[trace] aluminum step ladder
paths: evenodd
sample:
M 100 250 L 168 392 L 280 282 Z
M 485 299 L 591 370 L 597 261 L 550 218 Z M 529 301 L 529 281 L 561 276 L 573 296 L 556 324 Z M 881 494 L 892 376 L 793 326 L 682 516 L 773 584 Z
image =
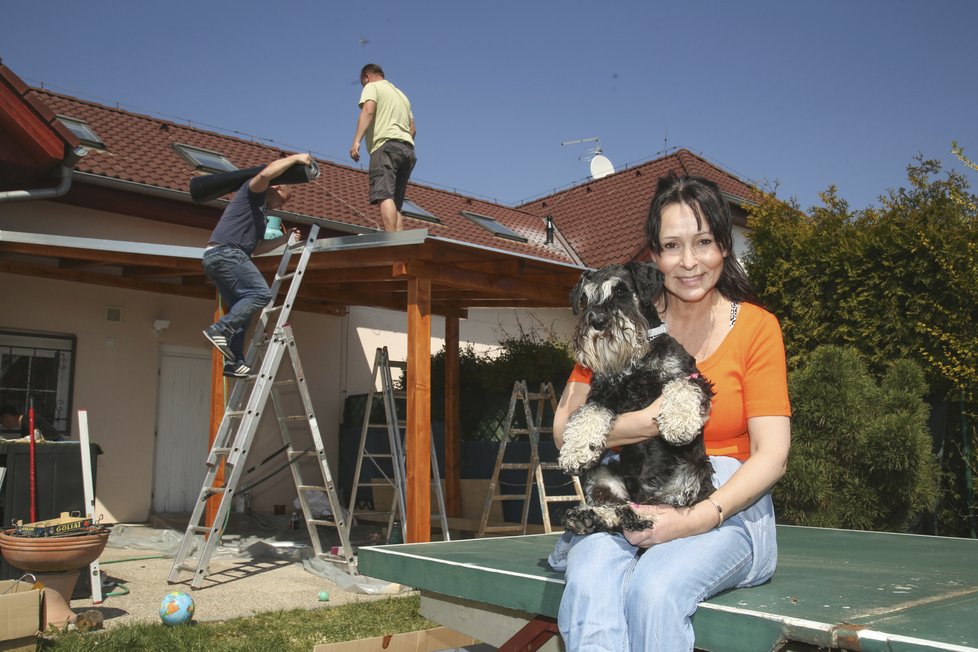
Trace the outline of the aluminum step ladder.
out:
M 361 519 L 368 514 L 378 517 L 387 517 L 386 540 L 390 541 L 398 535 L 403 542 L 407 529 L 406 508 L 406 473 L 404 443 L 404 430 L 407 423 L 399 418 L 397 402 L 406 398 L 406 392 L 394 389 L 391 368 L 395 367 L 406 373 L 406 361 L 391 361 L 386 347 L 379 347 L 376 351 L 373 369 L 373 383 L 367 396 L 355 471 L 353 477 L 347 523 L 349 530 L 359 509 Z M 378 510 L 375 501 L 371 512 L 365 512 L 362 506 L 366 503 L 359 496 L 360 489 L 376 487 L 370 477 L 364 479 L 364 468 L 370 469 L 372 477 L 378 477 L 392 489 L 392 503 L 388 510 Z M 444 540 L 450 540 L 449 530 L 442 485 L 434 442 L 432 437 L 431 448 L 432 489 L 437 499 L 439 514 L 433 514 L 440 522 Z M 370 428 L 385 428 L 387 435 L 387 449 L 371 450 L 368 444 L 368 432 Z M 379 384 L 384 407 L 385 422 L 371 422 L 372 405 Z M 394 533 L 395 522 L 399 523 L 400 532 Z
M 322 439 L 291 328 L 288 321 L 319 230 L 319 225 L 312 225 L 305 241 L 287 245 L 270 288 L 273 301 L 261 311 L 245 360 L 258 373 L 236 381 L 207 461 L 207 470 L 200 493 L 168 578 L 169 583 L 179 582 L 182 571 L 193 572 L 191 587 L 197 589 L 208 574 L 211 557 L 220 543 L 236 490 L 246 464 L 248 454 L 268 402 L 271 398 L 305 521 L 316 557 L 345 565 L 349 572 L 355 570 L 355 561 L 340 501 L 333 482 Z M 312 514 L 308 497 L 317 490 L 325 493 L 329 500 L 332 519 Z M 320 527 L 335 527 L 339 534 L 342 550 L 337 554 L 324 550 L 319 531 Z M 315 458 L 319 472 L 314 485 L 303 480 L 299 461 Z M 285 414 L 283 406 L 284 391 L 296 392 L 302 405 L 301 414 Z M 220 501 L 211 528 L 202 523 L 207 500 L 218 496 Z M 307 431 L 312 444 L 302 451 L 295 447 L 293 430 L 298 425 Z M 280 364 L 287 352 L 294 377 L 284 380 L 276 380 Z M 294 252 L 302 252 L 293 271 L 287 271 Z M 290 283 L 282 301 L 278 301 L 280 288 L 286 280 Z M 214 486 L 223 461 L 224 467 L 224 483 Z
M 500 443 L 477 536 L 482 538 L 488 534 L 526 534 L 533 486 L 536 486 L 541 509 L 544 531 L 550 534 L 553 530 L 548 506 L 557 503 L 584 503 L 584 497 L 579 478 L 571 475 L 567 484 L 572 487 L 574 494 L 549 494 L 544 479 L 544 471 L 561 470 L 556 462 L 541 462 L 539 455 L 539 443 L 541 434 L 552 434 L 552 426 L 543 426 L 545 407 L 549 402 L 551 419 L 557 408 L 558 403 L 552 383 L 542 383 L 538 392 L 530 393 L 526 381 L 515 381 L 506 419 L 503 438 Z M 523 500 L 522 518 L 520 524 L 488 525 L 493 502 Z M 527 436 L 530 446 L 529 462 L 505 462 L 507 443 L 515 438 Z M 522 492 L 503 493 L 500 481 L 500 473 L 504 470 L 526 470 L 526 477 Z M 516 403 L 522 403 L 525 427 L 519 427 L 513 422 L 517 419 Z

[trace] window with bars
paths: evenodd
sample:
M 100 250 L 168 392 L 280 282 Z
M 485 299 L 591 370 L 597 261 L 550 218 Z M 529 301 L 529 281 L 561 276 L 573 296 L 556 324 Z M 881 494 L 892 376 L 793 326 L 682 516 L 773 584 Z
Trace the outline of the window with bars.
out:
M 35 412 L 45 418 L 63 435 L 68 433 L 71 425 L 71 403 L 74 359 L 76 348 L 76 337 L 68 335 L 53 335 L 0 330 L 0 405 L 12 407 L 25 414 L 32 399 Z M 9 436 L 16 436 L 11 432 L 4 432 Z

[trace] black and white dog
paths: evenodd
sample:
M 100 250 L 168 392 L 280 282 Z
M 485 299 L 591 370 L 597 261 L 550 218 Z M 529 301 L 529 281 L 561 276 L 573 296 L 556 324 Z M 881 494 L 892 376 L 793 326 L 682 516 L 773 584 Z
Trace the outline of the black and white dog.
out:
M 713 385 L 698 373 L 694 358 L 668 333 L 652 302 L 662 284 L 654 266 L 646 263 L 627 263 L 584 273 L 569 297 L 578 322 L 572 343 L 577 361 L 594 372 L 586 402 L 568 418 L 559 455 L 559 466 L 570 475 L 580 475 L 588 471 L 585 491 L 586 505 L 570 509 L 562 516 L 565 528 L 579 534 L 652 528 L 654 520 L 639 516 L 627 503 L 690 506 L 712 494 L 712 468 L 704 448 L 703 427 L 709 415 Z M 647 407 L 660 395 L 664 398 L 656 421 L 661 435 L 621 448 L 619 460 L 599 466 L 616 415 Z

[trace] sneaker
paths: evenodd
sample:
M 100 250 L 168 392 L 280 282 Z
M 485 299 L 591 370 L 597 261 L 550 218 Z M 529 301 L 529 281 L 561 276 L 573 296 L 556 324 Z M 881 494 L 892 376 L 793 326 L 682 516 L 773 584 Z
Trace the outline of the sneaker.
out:
M 229 343 L 228 339 L 221 331 L 215 323 L 203 331 L 203 335 L 217 348 L 228 361 L 235 361 L 235 356 L 229 347 Z
M 252 368 L 243 360 L 238 360 L 234 362 L 226 362 L 224 366 L 223 375 L 226 377 L 245 378 L 252 374 Z

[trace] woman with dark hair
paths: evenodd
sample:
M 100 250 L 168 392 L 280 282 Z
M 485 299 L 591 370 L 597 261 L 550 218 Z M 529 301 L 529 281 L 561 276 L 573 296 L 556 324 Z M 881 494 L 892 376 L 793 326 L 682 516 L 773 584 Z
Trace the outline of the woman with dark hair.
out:
M 714 494 L 687 509 L 661 505 L 633 507 L 656 520 L 654 528 L 620 534 L 597 533 L 582 537 L 565 534 L 550 560 L 553 567 L 566 570 L 566 585 L 557 619 L 567 650 L 693 650 L 694 636 L 690 619 L 699 602 L 727 589 L 755 585 L 769 580 L 776 566 L 777 552 L 773 506 L 769 491 L 785 472 L 790 440 L 790 413 L 783 342 L 777 318 L 760 307 L 747 276 L 734 255 L 731 214 L 717 186 L 704 178 L 672 176 L 660 179 L 649 212 L 646 228 L 652 259 L 662 276 L 662 291 L 652 299 L 670 334 L 696 359 L 699 371 L 714 384 L 715 395 L 703 438 L 714 469 Z M 656 423 L 661 399 L 643 409 L 617 416 L 607 446 L 629 445 L 659 435 Z M 568 417 L 585 402 L 590 382 L 590 370 L 575 367 L 554 417 L 554 438 L 559 448 Z

